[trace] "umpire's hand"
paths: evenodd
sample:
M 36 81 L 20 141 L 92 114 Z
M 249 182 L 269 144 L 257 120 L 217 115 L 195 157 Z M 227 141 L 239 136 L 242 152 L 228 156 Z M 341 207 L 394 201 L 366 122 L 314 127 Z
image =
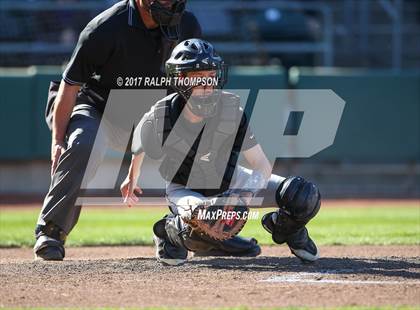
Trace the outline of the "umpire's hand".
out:
M 54 174 L 60 158 L 61 154 L 65 152 L 66 147 L 65 142 L 64 144 L 67 129 L 76 100 L 77 95 L 80 88 L 80 86 L 76 85 L 70 85 L 62 80 L 60 84 L 54 104 L 53 114 L 52 121 L 52 134 L 51 157 L 52 164 L 51 167 L 51 175 Z
M 52 163 L 51 168 L 51 176 L 54 174 L 60 158 L 61 154 L 65 151 L 65 147 L 64 143 L 58 142 L 53 142 L 51 148 L 51 159 Z

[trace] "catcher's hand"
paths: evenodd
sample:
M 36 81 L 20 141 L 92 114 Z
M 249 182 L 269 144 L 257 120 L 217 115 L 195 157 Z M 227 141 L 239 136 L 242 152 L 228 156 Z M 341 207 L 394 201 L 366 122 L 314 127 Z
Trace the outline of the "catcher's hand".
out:
M 206 201 L 202 204 L 188 207 L 180 215 L 183 221 L 189 225 L 192 229 L 198 233 L 202 233 L 214 239 L 222 241 L 229 239 L 238 234 L 244 226 L 247 220 L 249 210 L 247 206 L 241 199 L 235 198 L 232 199 L 232 204 L 220 203 L 217 198 Z M 222 202 L 226 202 L 225 198 Z

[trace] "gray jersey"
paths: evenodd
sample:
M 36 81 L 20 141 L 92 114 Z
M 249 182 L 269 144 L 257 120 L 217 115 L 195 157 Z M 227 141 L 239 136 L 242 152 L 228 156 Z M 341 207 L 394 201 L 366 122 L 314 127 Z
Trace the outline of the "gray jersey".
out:
M 222 192 L 228 188 L 241 150 L 248 149 L 258 144 L 249 129 L 246 117 L 239 104 L 239 97 L 233 94 L 224 92 L 221 99 L 215 116 L 205 119 L 200 123 L 192 123 L 184 118 L 182 111 L 185 102 L 181 96 L 174 94 L 168 96 L 156 103 L 152 108 L 143 118 L 135 132 L 133 152 L 137 153 L 143 151 L 149 156 L 155 159 L 163 158 L 160 173 L 165 180 L 183 185 L 202 193 L 207 196 L 214 195 Z

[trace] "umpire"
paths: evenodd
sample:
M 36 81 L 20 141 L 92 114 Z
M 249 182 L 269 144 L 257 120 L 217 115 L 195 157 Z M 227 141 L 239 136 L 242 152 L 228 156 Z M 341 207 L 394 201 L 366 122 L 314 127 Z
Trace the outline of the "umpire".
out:
M 117 87 L 117 77 L 155 77 L 162 76 L 161 67 L 177 41 L 195 37 L 201 37 L 201 28 L 193 14 L 185 11 L 186 0 L 125 0 L 119 2 L 94 18 L 81 33 L 76 47 L 59 84 L 52 83 L 50 87 L 50 105 L 47 115 L 52 131 L 51 160 L 51 184 L 40 213 L 35 231 L 36 241 L 34 248 L 35 258 L 47 260 L 61 260 L 65 257 L 64 241 L 77 222 L 81 211 L 81 206 L 75 205 L 110 90 Z M 116 132 L 106 131 L 102 138 L 103 145 L 125 150 L 125 146 L 117 146 L 118 140 Z M 143 102 L 146 111 L 154 102 Z M 98 159 L 102 158 L 103 154 L 98 154 Z

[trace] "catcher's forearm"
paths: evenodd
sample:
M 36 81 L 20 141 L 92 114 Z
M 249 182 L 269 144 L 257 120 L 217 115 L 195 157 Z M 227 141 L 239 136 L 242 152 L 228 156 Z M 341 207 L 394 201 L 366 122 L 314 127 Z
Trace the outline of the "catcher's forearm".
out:
M 137 180 L 140 174 L 141 168 L 141 166 L 143 162 L 144 156 L 144 152 L 134 155 L 133 153 L 130 165 L 128 174 L 131 179 L 136 180 Z
M 269 179 L 271 175 L 272 167 L 269 161 L 265 155 L 260 145 L 258 144 L 256 145 L 250 149 L 243 152 L 243 154 L 245 158 L 250 165 L 253 171 L 256 171 L 260 173 L 265 180 Z
M 276 192 L 280 189 L 283 182 L 286 178 L 275 174 L 271 174 L 266 184 L 265 188 L 257 193 L 255 197 L 250 200 L 248 206 L 251 208 L 277 208 L 278 206 L 276 199 Z
M 63 81 L 62 81 L 59 88 L 57 96 L 55 100 L 53 115 L 52 128 L 52 139 L 53 143 L 60 143 L 64 142 L 68 124 L 76 101 L 76 97 L 79 90 L 81 86 L 75 86 L 67 84 Z
M 261 160 L 257 161 L 256 165 L 254 169 L 254 170 L 259 172 L 264 178 L 268 182 L 271 176 L 272 167 L 270 163 L 266 158 L 262 158 Z

